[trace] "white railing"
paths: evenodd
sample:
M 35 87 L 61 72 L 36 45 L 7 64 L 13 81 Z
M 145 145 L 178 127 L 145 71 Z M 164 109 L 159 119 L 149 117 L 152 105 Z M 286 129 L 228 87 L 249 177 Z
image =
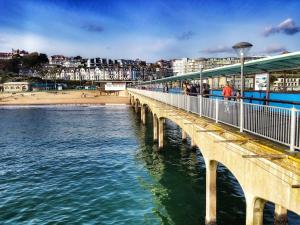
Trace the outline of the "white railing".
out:
M 234 101 L 215 99 L 202 97 L 201 95 L 197 96 L 192 96 L 177 94 L 158 92 L 146 90 L 134 89 L 127 89 L 131 92 L 145 96 L 181 109 L 215 120 L 215 122 L 223 123 L 240 129 L 240 131 L 246 131 L 263 137 L 288 146 L 292 152 L 296 149 L 300 149 L 300 111 L 293 108 L 286 108 L 262 105 L 246 103 Z

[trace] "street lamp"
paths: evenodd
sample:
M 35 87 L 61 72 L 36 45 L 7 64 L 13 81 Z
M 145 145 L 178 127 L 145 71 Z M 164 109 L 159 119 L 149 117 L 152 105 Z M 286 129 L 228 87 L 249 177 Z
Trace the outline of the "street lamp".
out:
M 247 54 L 253 45 L 251 43 L 245 42 L 239 42 L 232 47 L 236 52 L 240 58 L 241 64 L 241 86 L 240 90 L 241 94 L 241 97 L 243 97 L 244 87 L 245 82 L 244 81 L 244 61 Z
M 201 118 L 202 116 L 202 98 L 203 98 L 202 94 L 203 94 L 202 88 L 203 84 L 202 75 L 203 66 L 204 68 L 203 64 L 201 64 L 199 65 L 200 73 L 200 84 L 199 93 L 200 91 L 199 96 L 199 114 Z
M 244 60 L 247 54 L 253 45 L 247 42 L 241 42 L 234 45 L 233 48 L 240 57 L 241 65 L 241 86 L 240 91 L 241 95 L 240 104 L 240 132 L 243 132 L 244 124 L 244 106 L 243 101 L 244 93 Z

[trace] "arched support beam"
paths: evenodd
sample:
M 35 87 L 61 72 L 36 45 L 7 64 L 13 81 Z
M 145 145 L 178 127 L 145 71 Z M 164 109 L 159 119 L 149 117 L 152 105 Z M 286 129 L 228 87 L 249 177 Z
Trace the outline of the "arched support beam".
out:
M 286 225 L 288 224 L 287 215 L 287 209 L 286 209 L 283 207 L 279 205 L 275 204 L 274 221 L 274 225 Z
M 262 199 L 253 197 L 251 196 L 246 196 L 246 225 L 263 225 L 263 214 L 264 208 L 266 201 Z
M 206 166 L 206 209 L 205 224 L 208 225 L 216 225 L 216 205 L 217 201 L 216 192 L 216 180 L 217 166 L 217 162 L 213 160 L 205 160 Z

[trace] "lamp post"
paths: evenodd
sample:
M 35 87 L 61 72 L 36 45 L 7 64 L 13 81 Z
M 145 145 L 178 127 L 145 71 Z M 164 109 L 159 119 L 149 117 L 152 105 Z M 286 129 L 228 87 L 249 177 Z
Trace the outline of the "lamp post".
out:
M 200 84 L 199 93 L 200 91 L 199 96 L 199 114 L 201 118 L 202 116 L 202 101 L 203 95 L 202 97 L 203 92 L 202 88 L 203 84 L 202 74 L 203 66 L 201 63 L 199 66 L 200 72 L 199 77 L 200 75 Z
M 243 97 L 244 87 L 245 82 L 244 81 L 244 62 L 246 55 L 249 51 L 253 45 L 247 42 L 242 42 L 235 44 L 232 48 L 234 49 L 240 58 L 241 64 L 241 86 L 240 84 L 241 97 Z
M 249 51 L 253 45 L 247 42 L 239 42 L 232 47 L 236 52 L 240 58 L 241 64 L 241 69 L 240 88 L 241 97 L 240 102 L 240 132 L 243 132 L 244 124 L 244 106 L 243 102 L 244 92 L 244 84 L 245 86 L 244 77 L 244 62 L 246 55 Z

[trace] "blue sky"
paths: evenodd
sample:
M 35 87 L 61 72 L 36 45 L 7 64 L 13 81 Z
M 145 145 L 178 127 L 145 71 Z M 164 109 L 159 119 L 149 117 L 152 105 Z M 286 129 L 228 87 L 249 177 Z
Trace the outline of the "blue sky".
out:
M 191 58 L 234 55 L 231 49 L 232 45 L 240 41 L 250 41 L 254 46 L 251 52 L 252 56 L 264 54 L 269 55 L 277 54 L 284 50 L 293 51 L 300 51 L 300 0 L 266 0 L 262 1 L 248 0 L 239 1 L 203 0 L 151 0 L 91 0 L 87 1 L 71 0 L 0 0 L 0 52 L 8 51 L 12 48 L 19 48 L 31 51 L 44 52 L 48 54 L 81 55 L 85 57 L 102 57 L 134 59 L 138 58 L 149 61 L 187 57 Z

